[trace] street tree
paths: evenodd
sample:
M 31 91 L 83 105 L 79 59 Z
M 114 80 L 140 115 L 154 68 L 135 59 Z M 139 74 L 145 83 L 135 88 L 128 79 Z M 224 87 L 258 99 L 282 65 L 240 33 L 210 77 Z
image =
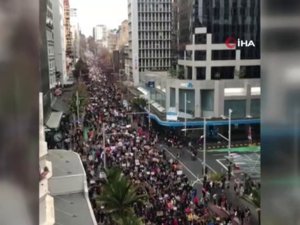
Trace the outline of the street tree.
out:
M 73 71 L 73 75 L 76 80 L 78 81 L 81 77 L 81 76 L 85 76 L 88 75 L 89 71 L 87 63 L 82 60 L 82 58 L 81 58 L 76 62 L 75 66 L 75 70 Z
M 147 104 L 147 100 L 146 99 L 141 97 L 136 97 L 138 98 L 133 98 L 130 103 L 131 103 L 132 107 L 136 110 L 138 111 L 145 108 Z
M 77 101 L 76 92 L 78 92 L 79 104 L 79 112 L 80 114 L 83 113 L 88 103 L 88 93 L 86 85 L 83 83 L 81 82 L 77 84 L 76 91 L 72 96 L 72 97 L 69 104 L 69 110 L 72 114 L 76 114 L 77 112 Z
M 140 224 L 139 221 L 140 221 L 136 216 L 133 208 L 134 204 L 143 204 L 147 198 L 147 196 L 138 194 L 137 187 L 126 177 L 122 174 L 121 169 L 113 168 L 106 171 L 107 173 L 107 180 L 103 186 L 103 190 L 100 196 L 98 196 L 98 205 L 104 206 L 105 212 L 109 217 L 112 223 L 120 225 L 131 225 Z M 136 223 L 131 223 L 130 221 L 135 222 Z

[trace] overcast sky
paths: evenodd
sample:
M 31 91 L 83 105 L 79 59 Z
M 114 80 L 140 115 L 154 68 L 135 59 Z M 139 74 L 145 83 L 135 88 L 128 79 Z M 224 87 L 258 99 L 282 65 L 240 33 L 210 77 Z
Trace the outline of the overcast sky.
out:
M 110 29 L 118 28 L 122 21 L 128 18 L 127 11 L 127 0 L 70 0 L 70 8 L 77 8 L 78 13 L 78 17 L 81 30 L 86 36 L 92 35 L 92 30 L 95 25 L 102 24 L 106 25 Z

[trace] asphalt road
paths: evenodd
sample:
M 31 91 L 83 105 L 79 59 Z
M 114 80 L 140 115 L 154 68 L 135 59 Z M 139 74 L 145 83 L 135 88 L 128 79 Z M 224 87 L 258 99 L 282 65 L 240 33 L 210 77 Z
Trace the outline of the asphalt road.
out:
M 181 149 L 184 151 L 178 159 L 177 154 L 180 150 L 171 148 L 164 144 L 161 144 L 160 147 L 164 149 L 168 157 L 175 159 L 179 161 L 183 168 L 183 172 L 187 175 L 189 179 L 194 186 L 198 190 L 202 188 L 202 184 L 201 180 L 203 176 L 202 175 L 202 155 L 198 154 L 197 160 L 192 160 L 192 153 L 186 149 Z M 233 182 L 230 189 L 225 191 L 228 198 L 231 203 L 232 201 L 233 207 L 245 208 L 248 207 L 251 211 L 251 216 L 250 221 L 243 225 L 258 225 L 258 217 L 255 206 L 235 195 L 233 188 Z M 221 165 L 218 161 L 224 164 L 223 160 L 226 153 L 208 153 L 206 157 L 207 158 L 206 163 L 209 170 L 217 173 L 226 171 L 226 165 Z

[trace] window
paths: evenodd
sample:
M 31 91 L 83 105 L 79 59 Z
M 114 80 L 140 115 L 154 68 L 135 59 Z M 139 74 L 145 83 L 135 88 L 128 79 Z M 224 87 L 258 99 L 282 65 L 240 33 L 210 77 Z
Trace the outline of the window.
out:
M 195 44 L 206 44 L 206 34 L 196 34 L 195 37 Z
M 234 50 L 212 50 L 212 60 L 235 60 L 236 55 L 236 51 Z
M 202 61 L 206 60 L 206 51 L 195 51 L 195 54 L 194 59 L 197 61 Z
M 193 72 L 192 67 L 187 67 L 187 79 L 191 80 L 192 78 L 192 70 Z
M 240 76 L 241 80 L 243 78 L 260 78 L 261 70 L 260 66 L 241 66 L 240 71 Z
M 212 80 L 229 79 L 233 79 L 234 77 L 234 67 L 230 66 L 232 67 L 212 67 L 211 70 L 211 78 Z
M 251 112 L 250 111 L 251 116 L 256 117 L 260 117 L 260 99 L 252 99 L 251 102 L 250 106 L 250 110 Z
M 214 111 L 214 90 L 201 90 L 201 107 L 202 111 Z
M 214 8 L 214 16 L 215 20 L 219 20 L 220 16 L 220 8 L 216 8 L 218 7 Z
M 170 88 L 170 107 L 175 107 L 176 105 L 175 101 L 176 99 L 176 89 L 174 88 Z
M 225 100 L 224 103 L 224 112 L 225 116 L 228 116 L 228 113 L 229 109 L 232 109 L 232 118 L 245 118 L 246 114 L 246 100 Z
M 196 79 L 199 80 L 205 80 L 206 78 L 206 68 L 204 67 L 197 67 L 196 70 Z

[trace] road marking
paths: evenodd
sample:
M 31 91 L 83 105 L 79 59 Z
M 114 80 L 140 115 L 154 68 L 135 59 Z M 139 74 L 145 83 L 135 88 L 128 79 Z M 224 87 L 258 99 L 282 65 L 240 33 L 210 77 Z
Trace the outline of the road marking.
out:
M 195 179 L 199 179 L 185 164 L 180 160 L 172 153 L 166 148 L 162 148 L 169 153 L 173 158 L 180 162 L 181 165 L 182 163 L 182 165 Z
M 224 165 L 222 162 L 221 164 L 221 160 L 225 160 L 223 159 L 216 159 L 216 160 L 222 167 L 226 169 L 227 172 L 228 170 L 229 169 L 225 166 L 227 165 Z

